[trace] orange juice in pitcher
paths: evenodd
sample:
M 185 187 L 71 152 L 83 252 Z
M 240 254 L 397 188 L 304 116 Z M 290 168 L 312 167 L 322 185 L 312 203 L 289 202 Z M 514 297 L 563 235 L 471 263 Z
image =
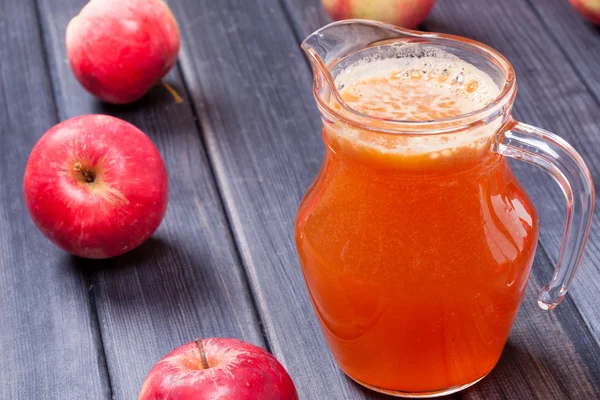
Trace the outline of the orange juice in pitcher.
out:
M 553 281 L 541 293 L 539 303 L 544 309 L 554 308 L 563 297 L 577 267 L 589 229 L 594 198 L 590 175 L 578 154 L 561 139 L 545 131 L 516 122 L 509 116 L 516 91 L 513 69 L 501 55 L 476 42 L 449 36 L 416 33 L 369 21 L 341 21 L 314 33 L 303 44 L 315 71 L 314 93 L 323 119 L 323 138 L 327 148 L 323 167 L 301 203 L 296 220 L 296 242 L 304 277 L 321 328 L 337 363 L 348 376 L 367 387 L 397 396 L 422 397 L 448 394 L 472 385 L 489 373 L 499 359 L 524 294 L 537 243 L 538 225 L 536 210 L 511 171 L 506 156 L 524 159 L 560 176 L 559 182 L 570 196 L 568 227 Z

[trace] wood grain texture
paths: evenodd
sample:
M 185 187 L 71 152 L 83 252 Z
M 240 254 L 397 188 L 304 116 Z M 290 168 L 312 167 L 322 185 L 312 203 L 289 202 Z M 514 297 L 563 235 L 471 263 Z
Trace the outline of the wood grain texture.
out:
M 248 288 L 227 224 L 194 116 L 177 67 L 166 78 L 185 98 L 185 102 L 178 106 L 163 87 L 156 87 L 142 100 L 132 105 L 119 107 L 102 104 L 81 88 L 70 71 L 65 55 L 64 36 L 67 23 L 84 4 L 86 0 L 39 0 L 57 101 L 61 119 L 88 113 L 105 113 L 128 120 L 148 134 L 158 147 L 165 161 L 169 177 L 170 195 L 168 210 L 163 223 L 150 241 L 131 253 L 111 260 L 94 262 L 79 259 L 71 261 L 78 267 L 90 271 L 108 367 L 116 399 L 136 399 L 145 375 L 160 358 L 175 347 L 199 337 L 234 337 L 265 346 Z
M 600 98 L 600 27 L 593 24 L 582 17 L 567 1 L 557 0 L 550 0 L 543 2 L 528 0 L 528 2 L 535 11 L 543 24 L 571 63 L 574 69 L 599 102 Z
M 28 399 L 37 398 L 106 400 L 110 395 L 103 358 L 97 335 L 97 321 L 90 305 L 85 274 L 68 263 L 68 256 L 50 244 L 36 228 L 27 213 L 23 196 L 23 174 L 30 150 L 41 135 L 57 121 L 38 25 L 35 3 L 31 0 L 0 2 L 0 147 L 2 151 L 0 158 L 0 274 L 0 305 L 2 325 L 0 329 L 0 399 Z

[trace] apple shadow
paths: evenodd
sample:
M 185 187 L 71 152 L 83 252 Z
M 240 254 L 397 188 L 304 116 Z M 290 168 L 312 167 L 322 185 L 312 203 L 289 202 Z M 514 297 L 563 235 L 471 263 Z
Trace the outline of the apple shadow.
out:
M 68 254 L 70 266 L 87 275 L 92 276 L 103 270 L 134 267 L 140 264 L 144 264 L 149 260 L 156 256 L 160 249 L 169 248 L 170 244 L 164 240 L 159 238 L 151 237 L 134 249 L 122 255 L 106 259 L 88 259 Z
M 137 248 L 123 255 L 104 260 L 91 260 L 70 256 L 68 262 L 71 268 L 82 274 L 95 300 L 98 311 L 110 313 L 112 319 L 126 318 L 139 326 L 145 326 L 150 322 L 144 319 L 152 315 L 153 324 L 166 324 L 176 314 L 184 313 L 183 317 L 195 319 L 183 311 L 201 313 L 203 309 L 212 310 L 221 306 L 226 309 L 227 297 L 218 291 L 218 286 L 215 282 L 215 272 L 211 272 L 209 268 L 204 267 L 211 262 L 196 251 L 188 252 L 184 246 L 174 246 L 169 241 L 154 236 Z
M 189 102 L 186 91 L 180 84 L 165 80 L 166 83 L 183 99 L 183 103 L 177 104 L 173 96 L 166 87 L 159 83 L 155 84 L 143 97 L 133 103 L 125 104 L 114 104 L 103 102 L 97 99 L 97 109 L 99 113 L 111 115 L 124 119 L 131 116 L 134 113 L 141 113 L 153 108 L 161 108 L 175 106 L 185 106 Z

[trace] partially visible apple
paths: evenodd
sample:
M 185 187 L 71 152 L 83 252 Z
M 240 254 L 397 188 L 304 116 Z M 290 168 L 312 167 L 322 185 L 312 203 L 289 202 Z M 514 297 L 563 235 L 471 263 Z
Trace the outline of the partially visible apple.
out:
M 351 19 L 355 18 L 360 19 L 369 19 L 391 24 L 402 27 L 413 29 L 417 27 L 425 18 L 433 7 L 435 0 L 322 0 L 323 6 L 333 20 Z
M 120 119 L 103 115 L 86 115 L 63 121 L 46 132 L 39 140 L 32 150 L 25 170 L 24 185 L 25 200 L 32 219 L 45 236 L 58 246 L 72 254 L 88 258 L 107 258 L 124 253 L 138 246 L 153 234 L 159 225 L 166 211 L 168 196 L 168 186 L 166 170 L 162 157 L 153 143 L 145 134 L 134 126 Z
M 83 7 L 80 13 L 69 22 L 66 32 L 66 46 L 68 58 L 72 69 L 79 82 L 91 93 L 106 102 L 118 104 L 130 103 L 142 97 L 151 87 L 162 79 L 175 64 L 180 46 L 180 34 L 176 20 L 166 4 L 161 0 L 92 0 Z
M 221 400 L 299 400 L 294 384 L 284 368 L 274 357 L 261 348 L 236 339 L 213 338 L 211 339 L 197 340 L 177 348 L 160 360 L 150 371 L 143 384 L 138 400 L 198 400 L 202 399 Z
M 571 4 L 579 13 L 590 21 L 595 24 L 600 25 L 600 0 L 569 0 Z

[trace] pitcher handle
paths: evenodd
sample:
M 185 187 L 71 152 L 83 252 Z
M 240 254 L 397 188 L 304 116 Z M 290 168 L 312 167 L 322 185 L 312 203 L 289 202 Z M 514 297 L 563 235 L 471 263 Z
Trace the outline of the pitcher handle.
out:
M 508 130 L 499 135 L 496 141 L 495 151 L 505 156 L 524 161 L 539 167 L 551 175 L 560 186 L 567 202 L 567 212 L 563 238 L 556 265 L 551 282 L 543 287 L 538 298 L 538 306 L 545 310 L 554 309 L 563 299 L 573 280 L 583 254 L 591 224 L 595 199 L 594 184 L 589 170 L 579 153 L 572 146 L 559 136 L 542 129 L 515 121 L 510 125 Z

